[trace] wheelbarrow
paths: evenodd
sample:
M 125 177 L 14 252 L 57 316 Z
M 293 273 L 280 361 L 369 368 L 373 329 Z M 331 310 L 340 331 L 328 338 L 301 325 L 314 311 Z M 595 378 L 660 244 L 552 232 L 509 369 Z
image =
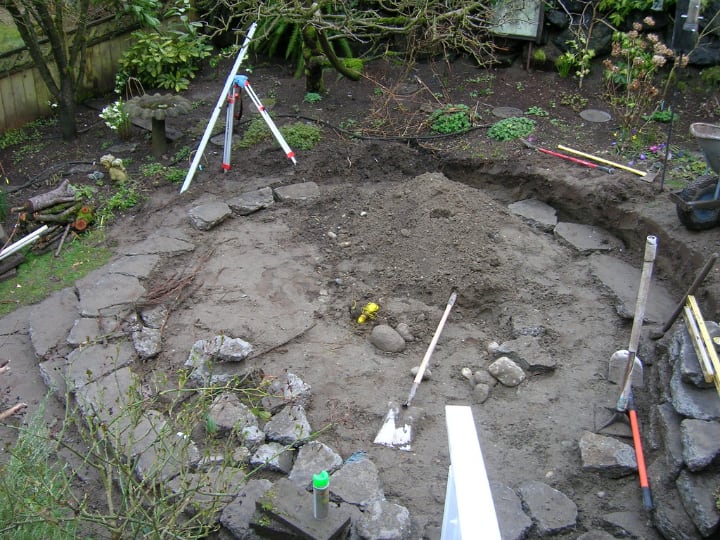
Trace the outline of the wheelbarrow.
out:
M 697 231 L 710 229 L 716 226 L 720 219 L 720 156 L 720 126 L 706 123 L 693 123 L 690 127 L 691 134 L 697 138 L 707 164 L 714 174 L 698 177 L 681 190 L 670 194 L 671 199 L 675 202 L 677 214 L 680 221 L 686 228 Z

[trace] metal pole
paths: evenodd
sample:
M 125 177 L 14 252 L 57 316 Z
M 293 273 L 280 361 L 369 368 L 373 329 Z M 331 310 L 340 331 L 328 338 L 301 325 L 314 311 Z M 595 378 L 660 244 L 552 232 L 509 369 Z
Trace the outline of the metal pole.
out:
M 0 260 L 1 260 L 25 247 L 38 240 L 39 236 L 43 234 L 48 228 L 47 224 L 43 226 L 33 232 L 7 247 L 0 252 Z
M 249 28 L 242 47 L 231 72 L 227 79 L 211 117 L 187 175 L 181 188 L 180 193 L 184 192 L 188 189 L 194 175 L 201 159 L 206 146 L 210 138 L 213 129 L 238 70 L 247 53 L 248 47 L 256 29 L 257 24 L 255 21 Z
M 236 84 L 245 88 L 245 89 L 278 142 L 286 154 L 287 158 L 291 160 L 293 164 L 296 164 L 295 155 L 286 142 L 267 111 L 250 85 L 247 77 L 242 75 L 235 78 Z

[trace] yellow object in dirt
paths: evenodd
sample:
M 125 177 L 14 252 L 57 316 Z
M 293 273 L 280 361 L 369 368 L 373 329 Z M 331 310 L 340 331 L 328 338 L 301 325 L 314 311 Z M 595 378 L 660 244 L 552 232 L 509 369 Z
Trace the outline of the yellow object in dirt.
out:
M 379 311 L 380 307 L 379 305 L 373 302 L 369 302 L 363 307 L 360 315 L 357 320 L 358 324 L 362 324 L 369 320 L 374 320 L 378 311 Z

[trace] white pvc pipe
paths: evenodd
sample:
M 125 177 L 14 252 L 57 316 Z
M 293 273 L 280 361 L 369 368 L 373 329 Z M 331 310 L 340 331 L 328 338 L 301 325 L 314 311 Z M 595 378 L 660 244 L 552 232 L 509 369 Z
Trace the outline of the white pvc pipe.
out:
M 37 240 L 41 234 L 43 234 L 48 228 L 47 224 L 43 226 L 21 239 L 7 247 L 0 252 L 0 260 L 2 260 L 8 256 L 16 252 Z
M 249 28 L 242 47 L 231 72 L 220 95 L 217 103 L 191 165 L 180 191 L 181 194 L 188 189 L 194 175 L 198 166 L 210 137 L 215 124 L 232 85 L 236 74 L 247 53 L 248 47 L 256 29 L 257 24 L 255 21 Z

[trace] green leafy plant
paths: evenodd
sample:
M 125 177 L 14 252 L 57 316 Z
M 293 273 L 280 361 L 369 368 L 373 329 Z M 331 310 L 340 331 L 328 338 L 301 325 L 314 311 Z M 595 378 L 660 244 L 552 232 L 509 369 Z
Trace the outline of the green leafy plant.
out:
M 248 148 L 260 143 L 271 139 L 272 133 L 263 119 L 259 117 L 255 117 L 249 123 L 241 140 L 233 145 L 242 148 Z
M 527 109 L 526 114 L 541 117 L 545 117 L 549 116 L 549 113 L 541 107 L 537 106 L 532 106 Z
M 446 105 L 434 111 L 431 115 L 429 119 L 431 130 L 437 133 L 446 134 L 459 133 L 469 130 L 472 124 L 471 112 L 468 106 L 463 104 L 458 104 L 454 105 Z
M 574 93 L 563 93 L 560 97 L 560 104 L 564 106 L 570 107 L 572 110 L 577 112 L 580 111 L 586 107 L 588 103 L 588 99 L 580 94 Z
M 310 150 L 321 140 L 321 131 L 316 125 L 300 122 L 282 125 L 279 130 L 290 147 L 294 149 L 305 150 Z
M 667 109 L 663 110 L 658 110 L 649 115 L 643 115 L 642 118 L 647 121 L 652 121 L 661 123 L 665 123 L 676 122 L 679 117 L 676 113 L 672 113 L 670 110 Z
M 130 133 L 130 119 L 125 106 L 125 102 L 121 97 L 119 99 L 103 108 L 103 109 L 99 115 L 104 121 L 107 127 L 114 131 L 116 131 L 121 138 L 124 139 L 128 137 Z
M 212 49 L 208 36 L 199 32 L 199 23 L 190 22 L 185 5 L 182 0 L 178 0 L 175 6 L 170 10 L 169 15 L 176 15 L 166 30 L 160 28 L 149 31 L 138 30 L 132 34 L 132 45 L 123 54 L 119 61 L 120 70 L 116 79 L 116 89 L 123 89 L 130 77 L 134 77 L 145 87 L 166 89 L 178 92 L 187 89 L 199 68 L 201 61 L 210 56 Z
M 506 141 L 528 136 L 535 129 L 536 121 L 525 117 L 510 117 L 501 120 L 492 125 L 488 131 L 488 135 L 491 139 L 499 141 Z
M 309 92 L 304 95 L 303 101 L 312 104 L 320 102 L 323 99 L 321 94 L 314 92 Z
M 614 26 L 621 26 L 622 24 L 633 11 L 641 12 L 650 10 L 653 4 L 653 0 L 601 0 L 598 5 L 599 9 L 604 12 L 608 12 L 607 18 Z
M 555 66 L 560 76 L 564 78 L 568 77 L 574 69 L 574 75 L 579 78 L 579 85 L 582 86 L 582 81 L 590 72 L 591 62 L 595 55 L 595 51 L 591 49 L 587 48 L 587 40 L 580 44 L 575 40 L 569 40 L 567 43 L 569 49 L 556 59 Z

